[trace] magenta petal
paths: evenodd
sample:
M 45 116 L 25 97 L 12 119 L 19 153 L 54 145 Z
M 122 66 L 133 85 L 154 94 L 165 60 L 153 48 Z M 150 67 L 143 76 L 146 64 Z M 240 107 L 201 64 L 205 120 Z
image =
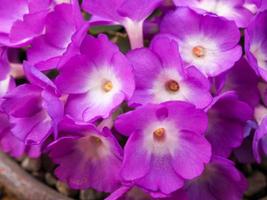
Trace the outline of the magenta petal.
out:
M 88 121 L 92 121 L 95 120 L 100 117 L 107 118 L 113 109 L 119 105 L 122 101 L 124 97 L 124 95 L 122 94 L 118 94 L 114 96 L 112 101 L 112 105 L 106 105 L 96 104 L 90 100 L 94 97 L 89 93 L 85 93 L 85 94 L 74 95 L 70 95 L 67 102 L 66 107 L 66 114 L 80 122 Z
M 136 80 L 136 84 L 137 88 L 143 89 L 148 87 L 152 85 L 151 79 L 155 78 L 158 74 L 160 72 L 161 66 L 160 60 L 157 57 L 153 52 L 147 49 L 143 48 L 144 49 L 139 49 L 131 51 L 127 54 L 127 58 L 130 60 L 133 65 L 135 78 Z M 149 76 L 146 75 L 149 74 Z
M 43 89 L 48 90 L 54 93 L 58 92 L 57 91 L 57 89 L 54 83 L 44 74 L 34 67 L 29 64 L 28 62 L 24 62 L 23 68 L 24 66 L 24 72 L 28 80 L 33 84 L 38 86 Z
M 134 21 L 142 21 L 148 17 L 159 4 L 160 4 L 161 0 L 125 0 L 120 6 L 118 10 L 118 14 L 119 12 L 122 16 L 130 18 Z
M 136 132 L 135 131 L 129 138 L 126 145 L 124 150 L 125 154 L 123 161 L 121 172 L 121 175 L 124 180 L 129 181 L 144 177 L 151 169 L 150 165 L 151 161 L 151 154 L 148 152 L 146 150 L 142 143 L 142 137 L 140 133 Z M 142 165 L 139 164 L 142 159 Z
M 217 199 L 230 199 L 237 200 L 241 199 L 248 186 L 248 184 L 243 174 L 239 172 L 231 161 L 221 157 L 214 157 L 211 163 L 207 165 L 205 172 L 200 176 L 194 180 L 189 182 L 185 188 L 189 199 L 207 200 L 208 199 L 216 200 Z
M 10 91 L 7 95 L 5 95 L 2 105 L 3 110 L 13 116 L 18 117 L 28 117 L 35 114 L 41 110 L 41 100 L 40 96 L 41 92 L 40 88 L 30 84 L 25 84 L 20 86 L 19 86 Z
M 145 107 L 140 107 L 134 110 L 135 111 L 130 111 L 122 115 L 118 116 L 115 122 L 115 128 L 122 134 L 128 136 L 130 136 L 136 129 L 136 127 L 138 127 L 137 129 L 141 129 L 142 128 L 148 123 L 157 118 L 153 114 L 152 115 L 154 107 L 146 105 Z M 148 113 L 150 114 L 145 115 L 142 113 Z M 135 124 L 135 126 L 131 126 L 134 124 Z M 138 119 L 135 117 L 138 116 Z
M 33 40 L 31 48 L 28 51 L 28 59 L 29 63 L 33 64 L 34 66 L 36 63 L 36 67 L 41 70 L 44 70 L 52 68 L 56 68 L 60 58 L 58 57 L 60 56 L 64 53 L 64 49 L 56 48 L 55 47 L 51 45 L 46 41 L 44 36 L 41 36 Z
M 13 22 L 20 18 L 22 18 L 23 15 L 28 12 L 28 7 L 27 3 L 29 3 L 25 0 L 18 1 L 14 1 L 10 2 L 9 0 L 3 0 L 1 1 L 0 10 L 0 19 L 1 23 L 0 32 L 9 33 L 10 30 L 12 26 Z
M 209 142 L 211 143 L 213 152 L 214 154 L 227 157 L 229 156 L 233 148 L 236 148 L 240 146 L 243 140 L 244 136 L 245 127 L 248 120 L 252 119 L 252 109 L 246 103 L 239 100 L 235 93 L 231 92 L 227 92 L 216 98 L 214 100 L 212 107 L 208 110 L 209 122 L 209 126 L 207 131 L 205 135 Z
M 161 192 L 165 194 L 168 194 L 175 191 L 180 188 L 184 185 L 184 180 L 178 175 L 177 174 L 173 167 L 171 163 L 172 158 L 169 156 L 160 157 L 156 156 L 152 156 L 151 159 L 151 168 L 148 174 L 139 180 L 138 179 L 137 185 L 138 185 L 145 188 L 145 189 L 157 192 Z
M 10 34 L 10 38 L 11 42 L 15 42 L 14 43 L 22 41 L 24 42 L 29 40 L 41 34 L 44 28 L 45 22 L 45 18 L 48 12 L 47 10 L 41 12 L 24 15 L 22 21 L 20 20 L 16 21 L 13 25 Z
M 120 79 L 122 86 L 122 91 L 125 95 L 125 97 L 128 101 L 131 98 L 135 89 L 135 83 L 134 79 L 133 70 L 130 65 L 129 61 L 123 56 L 122 57 L 121 53 L 117 53 L 115 54 L 114 54 L 111 60 L 111 65 L 118 78 Z M 115 66 L 124 66 L 120 68 L 119 68 Z
M 164 106 L 168 108 L 168 115 L 175 120 L 176 124 L 179 125 L 179 130 L 190 131 L 197 133 L 202 134 L 206 131 L 208 122 L 207 116 L 202 110 L 198 109 L 197 109 L 191 104 L 180 101 L 176 102 L 172 101 L 174 102 L 169 102 L 163 103 Z M 195 124 L 196 120 L 198 123 L 198 125 Z M 189 116 L 187 118 L 183 117 L 185 116 Z
M 90 35 L 89 35 L 82 41 L 80 49 L 81 53 L 88 57 L 88 59 L 92 61 L 96 66 L 100 66 L 108 64 L 111 60 L 114 54 L 120 52 L 117 46 L 109 41 L 107 36 L 103 34 L 100 34 L 97 39 Z
M 25 141 L 26 144 L 39 144 L 43 142 L 51 133 L 52 130 L 51 121 L 44 112 L 39 112 L 31 117 L 23 118 L 11 118 L 10 121 L 14 126 L 12 129 L 12 131 L 16 137 L 18 137 L 20 140 Z
M 204 168 L 204 164 L 201 163 L 208 163 L 210 159 L 211 155 L 211 146 L 206 139 L 196 134 L 189 132 L 183 131 L 185 132 L 180 132 L 181 135 L 179 139 L 180 140 L 178 146 L 179 146 L 173 156 L 172 165 L 176 172 L 178 174 L 184 178 L 186 179 L 190 179 L 194 178 L 198 176 L 203 172 Z M 201 151 L 203 153 L 197 153 Z
M 223 90 L 224 91 L 234 90 L 238 95 L 240 99 L 241 100 L 248 103 L 250 106 L 254 107 L 259 104 L 260 96 L 258 88 L 259 77 L 256 74 L 251 68 L 245 58 L 241 58 L 241 60 L 237 62 L 235 66 L 227 73 L 226 80 Z
M 83 9 L 90 13 L 90 14 L 98 16 L 114 21 L 119 22 L 123 20 L 123 19 L 117 12 L 117 10 L 120 6 L 123 1 L 124 0 L 115 0 L 109 1 L 111 0 L 84 0 L 82 5 Z
M 20 157 L 24 155 L 26 153 L 28 156 L 33 157 L 37 157 L 41 155 L 41 146 L 39 145 L 28 146 L 22 141 L 15 137 L 11 131 L 11 125 L 9 122 L 8 115 L 4 114 L 5 113 L 0 113 L 0 121 L 1 125 L 0 132 L 0 146 L 1 150 L 10 155 L 14 157 Z
M 84 93 L 88 91 L 89 90 L 88 81 L 90 77 L 89 77 L 88 73 L 92 67 L 94 67 L 93 63 L 88 62 L 84 56 L 74 56 L 62 67 L 61 68 L 60 74 L 56 79 L 56 84 L 63 93 L 69 93 L 73 94 L 78 93 Z M 67 80 L 68 84 L 65 84 Z
M 152 51 L 156 53 L 161 60 L 163 66 L 166 68 L 176 67 L 179 72 L 182 73 L 183 73 L 183 64 L 180 56 L 178 44 L 174 39 L 163 34 L 158 34 L 152 41 L 150 47 L 152 50 Z
M 82 27 L 85 23 L 83 19 L 80 10 L 79 6 L 76 0 L 69 4 L 64 3 L 56 6 L 54 11 L 50 12 L 46 18 L 45 34 L 38 38 L 33 41 L 32 46 L 28 51 L 28 61 L 36 67 L 41 70 L 45 70 L 58 67 L 60 61 L 64 56 L 68 49 L 73 44 L 75 39 L 78 39 L 74 36 L 80 31 L 84 32 L 88 31 Z M 67 56 L 70 57 L 70 55 Z

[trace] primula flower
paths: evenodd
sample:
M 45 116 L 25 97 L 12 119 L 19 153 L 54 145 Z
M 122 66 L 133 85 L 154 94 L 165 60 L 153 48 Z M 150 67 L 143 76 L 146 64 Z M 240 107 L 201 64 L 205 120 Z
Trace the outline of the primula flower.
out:
M 132 95 L 134 90 L 134 80 L 131 66 L 126 58 L 119 50 L 117 46 L 111 43 L 105 35 L 100 35 L 97 39 L 91 36 L 87 36 L 82 43 L 80 49 L 81 55 L 77 55 L 73 57 L 60 69 L 60 73 L 56 80 L 56 84 L 63 93 L 70 94 L 66 103 L 66 114 L 72 118 L 77 122 L 87 122 L 101 118 L 107 118 L 114 109 L 122 103 L 125 99 L 129 99 Z
M 7 114 L 0 112 L 0 125 L 1 123 L 0 130 L 0 149 L 4 152 L 5 152 L 14 157 L 20 157 L 26 154 L 30 157 L 36 158 L 40 156 L 42 151 L 42 145 L 27 145 L 22 141 L 15 137 L 11 131 L 12 127 L 12 124 L 10 124 L 9 119 Z
M 213 155 L 217 155 L 221 156 L 228 157 L 234 148 L 239 147 L 243 141 L 246 124 L 247 121 L 252 119 L 253 112 L 249 105 L 239 100 L 237 95 L 233 92 L 226 92 L 214 98 L 213 102 L 207 110 L 208 110 L 209 123 L 207 132 L 205 134 L 207 140 L 211 143 L 212 147 Z
M 122 159 L 122 150 L 115 138 L 107 127 L 100 131 L 92 125 L 78 127 L 68 128 L 68 132 L 72 132 L 72 135 L 67 135 L 54 142 L 48 147 L 50 152 L 49 155 L 55 163 L 59 165 L 55 171 L 56 176 L 62 181 L 68 183 L 72 188 L 79 189 L 86 189 L 91 187 L 99 191 L 111 192 L 120 186 L 120 182 L 119 171 L 121 167 Z
M 244 192 L 248 189 L 248 184 L 243 174 L 236 169 L 233 162 L 222 157 L 214 156 L 209 164 L 207 164 L 204 173 L 200 176 L 193 180 L 187 183 L 184 189 L 185 195 L 182 191 L 178 191 L 176 196 L 174 192 L 174 197 L 167 199 L 172 200 L 180 199 L 182 193 L 182 200 L 213 200 L 217 199 L 238 200 L 242 199 Z
M 242 0 L 174 0 L 174 3 L 178 6 L 187 6 L 199 13 L 210 13 L 215 14 L 222 17 L 225 17 L 226 19 L 235 21 L 238 27 L 247 27 L 247 26 L 252 18 L 256 8 L 255 8 L 257 3 L 258 6 L 259 2 L 251 2 L 251 0 L 246 1 Z
M 63 104 L 58 98 L 55 94 L 56 89 L 53 83 L 43 74 L 30 66 L 26 63 L 24 69 L 27 75 L 28 80 L 32 83 L 21 85 L 8 92 L 3 98 L 3 101 L 1 105 L 3 111 L 9 115 L 10 121 L 13 126 L 11 130 L 16 137 L 25 142 L 25 144 L 40 144 L 54 131 L 55 137 L 57 132 L 57 124 L 61 119 L 63 115 Z
M 177 44 L 174 40 L 167 37 L 159 35 L 153 40 L 149 49 L 146 48 L 138 49 L 129 52 L 127 56 L 133 65 L 136 84 L 136 89 L 133 96 L 130 101 L 130 104 L 136 104 L 159 103 L 172 100 L 180 100 L 187 101 L 196 105 L 196 107 L 203 108 L 209 104 L 212 99 L 209 89 L 209 82 L 196 68 L 192 67 L 185 69 L 180 58 Z
M 5 95 L 7 91 L 8 91 L 15 87 L 15 83 L 14 79 L 10 76 L 10 68 L 7 56 L 7 49 L 3 48 L 0 48 L 0 98 Z
M 267 80 L 267 69 L 266 71 L 267 63 L 267 11 L 258 14 L 245 31 L 245 47 L 246 53 L 249 63 L 252 67 L 263 79 Z
M 128 34 L 132 48 L 143 47 L 143 24 L 144 20 L 148 17 L 159 4 L 162 0 L 84 0 L 82 6 L 86 11 L 93 15 L 93 19 L 90 21 L 96 21 L 113 22 L 111 23 L 119 24 L 124 26 Z
M 0 46 L 20 46 L 27 45 L 35 37 L 40 35 L 44 31 L 45 18 L 49 11 L 50 11 L 52 0 L 16 0 L 12 1 L 8 0 L 0 0 L 0 19 L 1 23 L 0 30 Z
M 124 181 L 132 183 L 138 186 L 155 193 L 159 193 L 168 194 L 182 187 L 185 180 L 192 179 L 200 175 L 204 169 L 204 164 L 209 162 L 211 154 L 211 149 L 210 145 L 204 137 L 203 134 L 207 127 L 207 117 L 204 111 L 197 109 L 191 104 L 179 101 L 173 101 L 160 104 L 149 104 L 139 107 L 135 110 L 119 116 L 115 122 L 115 128 L 121 133 L 129 137 L 124 149 L 124 157 L 121 171 L 121 175 Z
M 231 68 L 234 64 L 240 58 L 242 53 L 241 48 L 238 44 L 240 37 L 240 33 L 234 22 L 228 21 L 219 17 L 208 15 L 201 15 L 187 8 L 178 8 L 173 12 L 171 12 L 164 17 L 161 26 L 161 32 L 173 34 L 178 43 L 181 56 L 185 63 L 197 67 L 205 76 L 215 76 Z
M 75 53 L 76 53 L 81 41 L 85 36 L 87 32 L 88 27 L 88 23 L 84 22 L 77 0 L 73 0 L 72 4 L 67 4 L 65 3 L 55 6 L 54 11 L 50 12 L 47 16 L 45 20 L 45 31 L 43 35 L 33 40 L 31 47 L 27 52 L 28 60 L 34 66 L 41 70 L 45 70 L 58 67 L 63 64 L 65 59 L 67 59 Z
M 241 146 L 233 150 L 234 155 L 238 162 L 247 164 L 251 164 L 256 162 L 255 157 L 253 153 L 253 147 L 252 149 L 253 143 L 253 136 L 254 136 L 251 132 L 249 135 L 245 135 L 242 143 Z
M 253 108 L 257 105 L 258 105 L 260 100 L 260 96 L 258 88 L 259 79 L 255 72 L 253 70 L 248 63 L 245 58 L 241 58 L 235 65 L 235 66 L 228 71 L 225 75 L 225 79 L 223 82 L 223 86 L 221 91 L 225 92 L 227 91 L 234 90 L 237 94 L 240 100 L 245 102 L 247 103 Z
M 257 162 L 260 163 L 262 157 L 267 155 L 267 110 L 266 106 L 260 105 L 259 105 L 255 108 L 254 115 L 255 119 L 258 125 L 257 130 L 256 128 L 255 134 L 253 140 L 253 154 Z

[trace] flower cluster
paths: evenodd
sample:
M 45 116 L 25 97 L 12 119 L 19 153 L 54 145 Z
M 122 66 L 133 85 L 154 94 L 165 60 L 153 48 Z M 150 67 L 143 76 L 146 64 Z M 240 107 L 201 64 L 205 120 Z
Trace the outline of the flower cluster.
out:
M 248 187 L 247 178 L 236 168 L 234 160 L 240 163 L 261 162 L 262 158 L 267 155 L 267 0 L 82 0 L 61 1 L 57 0 L 0 0 L 0 149 L 15 157 L 25 155 L 35 158 L 47 152 L 57 167 L 54 174 L 73 189 L 85 189 L 90 188 L 109 193 L 108 200 L 139 198 L 177 200 L 212 200 L 216 199 L 233 200 L 241 200 Z M 126 45 L 119 42 L 120 36 Z

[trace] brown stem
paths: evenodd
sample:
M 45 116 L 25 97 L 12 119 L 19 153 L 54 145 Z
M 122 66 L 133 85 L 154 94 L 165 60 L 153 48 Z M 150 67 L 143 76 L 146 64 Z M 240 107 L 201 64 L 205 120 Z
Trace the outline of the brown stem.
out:
M 72 200 L 69 198 L 64 196 L 38 181 L 29 174 L 22 169 L 18 164 L 3 153 L 0 152 L 0 185 L 1 185 L 9 192 L 15 196 L 20 200 Z

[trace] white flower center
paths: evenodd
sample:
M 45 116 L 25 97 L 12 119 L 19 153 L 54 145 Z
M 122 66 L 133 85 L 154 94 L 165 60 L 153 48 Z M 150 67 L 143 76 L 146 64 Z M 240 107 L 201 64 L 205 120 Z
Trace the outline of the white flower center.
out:
M 176 127 L 174 122 L 168 120 L 165 120 L 161 121 L 156 121 L 153 123 L 149 124 L 147 128 L 144 129 L 144 142 L 143 144 L 146 149 L 150 152 L 154 154 L 161 155 L 163 155 L 171 153 L 171 154 L 175 152 L 175 151 L 179 145 L 179 143 L 177 135 L 179 130 Z
M 185 100 L 185 98 L 183 95 L 184 87 L 182 83 L 182 78 L 175 68 L 174 69 L 170 68 L 171 69 L 165 69 L 161 71 L 154 81 L 151 89 L 150 92 L 153 97 L 153 103 L 160 103 L 165 101 L 178 100 Z
M 92 101 L 92 105 L 96 105 L 103 106 L 108 105 L 112 100 L 115 94 L 116 95 L 121 89 L 121 84 L 120 80 L 117 76 L 116 74 L 111 67 L 107 66 L 105 67 L 99 68 L 93 69 L 93 70 L 88 78 L 89 82 L 88 82 L 90 90 L 89 91 L 90 98 Z

